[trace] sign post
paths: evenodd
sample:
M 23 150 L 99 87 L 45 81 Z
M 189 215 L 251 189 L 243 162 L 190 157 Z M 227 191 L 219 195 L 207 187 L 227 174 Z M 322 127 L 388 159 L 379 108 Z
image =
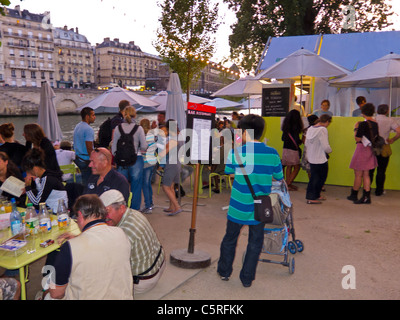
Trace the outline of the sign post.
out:
M 195 171 L 194 188 L 191 225 L 189 232 L 189 243 L 187 249 L 180 249 L 172 251 L 170 255 L 170 261 L 173 265 L 184 268 L 192 269 L 208 267 L 211 263 L 211 257 L 208 253 L 199 250 L 195 250 L 195 241 L 197 206 L 199 187 L 199 180 L 201 163 L 210 163 L 211 159 L 211 139 L 210 134 L 215 122 L 216 107 L 213 107 L 189 102 L 187 112 L 187 128 L 191 134 L 190 138 L 191 144 L 190 149 L 190 161 L 196 165 Z

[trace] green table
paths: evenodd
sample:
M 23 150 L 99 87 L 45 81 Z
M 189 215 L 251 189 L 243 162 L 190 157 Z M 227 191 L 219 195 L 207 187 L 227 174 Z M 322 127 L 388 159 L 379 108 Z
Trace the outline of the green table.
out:
M 12 270 L 19 269 L 19 274 L 21 285 L 21 300 L 26 300 L 26 288 L 25 284 L 28 280 L 25 274 L 25 267 L 52 252 L 60 248 L 60 246 L 56 241 L 59 236 L 67 232 L 77 235 L 81 232 L 80 231 L 78 226 L 72 219 L 69 227 L 63 230 L 59 230 L 58 226 L 53 226 L 50 233 L 43 234 L 39 234 L 36 239 L 35 247 L 36 251 L 28 254 L 27 251 L 28 244 L 19 250 L 25 250 L 20 255 L 16 256 L 11 252 L 0 250 L 0 266 L 4 268 Z M 40 247 L 40 243 L 48 239 L 53 239 L 55 243 L 45 248 Z M 9 227 L 8 230 L 9 237 L 11 237 L 11 231 Z M 26 239 L 31 242 L 30 235 Z M 4 242 L 7 239 L 3 239 Z

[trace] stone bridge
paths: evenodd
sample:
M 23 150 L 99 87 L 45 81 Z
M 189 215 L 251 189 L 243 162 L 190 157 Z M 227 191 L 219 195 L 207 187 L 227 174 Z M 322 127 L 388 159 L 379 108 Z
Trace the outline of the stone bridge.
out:
M 38 109 L 40 102 L 40 96 L 41 88 L 36 88 L 30 87 L 24 88 L 12 87 L 6 86 L 8 87 L 0 87 L 0 114 L 4 116 L 13 116 L 36 115 L 38 114 Z M 104 91 L 89 89 L 58 89 L 54 88 L 55 96 L 54 101 L 58 114 L 67 114 L 76 113 L 75 109 L 85 104 L 104 92 Z M 155 92 L 136 92 L 149 97 L 155 94 Z

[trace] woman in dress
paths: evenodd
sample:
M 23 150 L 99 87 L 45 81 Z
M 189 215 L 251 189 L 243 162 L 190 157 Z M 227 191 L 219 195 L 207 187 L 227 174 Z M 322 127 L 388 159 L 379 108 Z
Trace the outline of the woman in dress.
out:
M 349 167 L 354 170 L 355 177 L 350 196 L 347 197 L 348 200 L 354 201 L 355 204 L 370 204 L 371 202 L 370 194 L 371 186 L 369 171 L 377 167 L 377 160 L 370 143 L 375 136 L 379 134 L 377 122 L 373 118 L 375 111 L 374 104 L 368 103 L 361 107 L 361 111 L 362 115 L 365 119 L 365 121 L 357 122 L 354 130 L 355 132 L 356 148 Z M 363 184 L 363 196 L 358 200 L 358 192 L 361 187 Z
M 306 193 L 307 204 L 322 204 L 321 200 L 325 200 L 325 198 L 321 196 L 321 192 L 327 177 L 328 171 L 328 159 L 327 154 L 333 152 L 329 144 L 327 128 L 332 121 L 332 117 L 324 113 L 318 120 L 317 119 L 314 125 L 308 128 L 306 138 L 305 145 L 307 149 L 307 158 L 310 165 L 310 177 Z
M 299 111 L 295 110 L 291 110 L 287 115 L 284 120 L 281 127 L 282 133 L 283 148 L 282 155 L 282 166 L 286 167 L 285 170 L 285 179 L 287 184 L 290 191 L 296 191 L 298 188 L 292 184 L 298 174 L 300 167 L 300 155 L 301 151 L 300 146 L 302 144 L 302 140 L 299 135 L 303 133 L 304 126 Z
M 162 188 L 168 198 L 170 202 L 169 208 L 164 209 L 168 216 L 173 216 L 183 211 L 176 197 L 174 185 L 180 183 L 180 178 L 181 164 L 179 161 L 177 156 L 178 140 L 177 141 L 178 130 L 177 126 L 172 124 L 174 123 L 177 124 L 175 120 L 170 119 L 166 123 L 165 127 L 160 128 L 164 131 L 166 137 L 166 141 L 165 148 L 159 154 L 161 160 L 161 164 L 164 164 L 164 171 L 162 179 Z

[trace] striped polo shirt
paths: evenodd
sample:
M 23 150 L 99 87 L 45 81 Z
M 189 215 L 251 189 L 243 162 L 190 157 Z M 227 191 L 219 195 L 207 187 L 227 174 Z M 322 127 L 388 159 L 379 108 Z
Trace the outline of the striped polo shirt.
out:
M 249 142 L 237 149 L 240 156 L 245 167 L 246 172 L 256 195 L 268 195 L 271 191 L 272 179 L 279 180 L 283 180 L 283 174 L 282 167 L 279 155 L 275 149 L 267 146 L 263 143 L 259 142 Z M 238 224 L 253 225 L 260 224 L 254 218 L 254 204 L 252 196 L 241 169 L 235 156 L 235 152 L 231 150 L 228 156 L 225 171 L 226 174 L 235 174 L 228 211 L 228 219 Z
M 129 239 L 131 246 L 131 261 L 132 275 L 137 276 L 150 268 L 156 259 L 160 250 L 161 245 L 153 228 L 145 216 L 141 213 L 135 210 L 128 208 L 117 226 L 123 230 Z M 142 276 L 148 276 L 154 274 L 160 267 L 164 259 L 164 250 L 162 250 L 161 254 L 153 268 Z

